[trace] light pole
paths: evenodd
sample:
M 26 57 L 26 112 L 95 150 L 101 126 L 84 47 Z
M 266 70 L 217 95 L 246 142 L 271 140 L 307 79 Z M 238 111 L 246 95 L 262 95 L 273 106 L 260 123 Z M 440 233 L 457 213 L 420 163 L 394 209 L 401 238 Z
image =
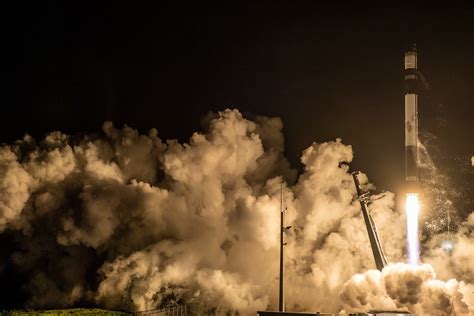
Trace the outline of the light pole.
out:
M 284 246 L 287 244 L 284 241 L 284 233 L 292 227 L 290 226 L 284 226 L 284 213 L 286 209 L 283 208 L 283 184 L 281 184 L 280 201 L 280 239 L 280 266 L 279 289 L 279 311 L 284 312 L 285 310 L 284 286 Z

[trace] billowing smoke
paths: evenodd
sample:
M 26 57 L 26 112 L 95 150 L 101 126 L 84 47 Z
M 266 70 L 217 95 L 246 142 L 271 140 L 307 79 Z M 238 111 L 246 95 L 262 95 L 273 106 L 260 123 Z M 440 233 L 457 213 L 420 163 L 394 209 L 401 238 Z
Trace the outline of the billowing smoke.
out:
M 368 309 L 377 310 L 391 310 L 408 309 L 411 313 L 441 315 L 465 315 L 474 311 L 469 309 L 468 300 L 472 298 L 472 292 L 473 286 L 453 279 L 442 281 L 435 279 L 436 274 L 432 266 L 428 264 L 416 266 L 398 263 L 386 266 L 382 272 L 375 270 L 370 270 L 362 274 L 355 274 L 344 286 L 341 297 L 349 309 L 358 308 L 363 311 Z
M 286 236 L 286 298 L 288 310 L 336 312 L 375 309 L 398 309 L 437 314 L 474 312 L 472 259 L 474 255 L 474 216 L 469 216 L 454 235 L 454 248 L 450 253 L 438 248 L 435 238 L 444 238 L 440 233 L 425 242 L 424 265 L 413 267 L 399 263 L 390 265 L 381 272 L 372 269 L 374 265 L 371 250 L 348 165 L 353 157 L 352 148 L 339 140 L 311 145 L 302 154 L 303 173 L 299 176 L 284 157 L 283 123 L 277 118 L 258 117 L 251 121 L 246 119 L 236 110 L 227 110 L 211 116 L 203 133 L 194 133 L 186 144 L 161 140 L 154 129 L 144 136 L 129 127 L 118 129 L 106 122 L 101 135 L 76 138 L 55 131 L 38 142 L 28 135 L 15 143 L 0 147 L 0 234 L 9 234 L 16 247 L 0 264 L 14 264 L 19 274 L 26 277 L 27 307 L 55 307 L 97 304 L 107 308 L 131 310 L 145 310 L 182 302 L 201 310 L 223 311 L 232 310 L 251 315 L 257 310 L 276 309 L 278 305 L 278 276 L 280 189 L 283 185 L 283 202 L 286 209 L 286 225 L 293 226 Z M 394 208 L 394 193 L 373 194 L 370 209 L 377 224 L 386 255 L 391 262 L 406 262 L 405 233 L 405 213 Z M 374 189 L 364 174 L 360 177 L 366 189 Z

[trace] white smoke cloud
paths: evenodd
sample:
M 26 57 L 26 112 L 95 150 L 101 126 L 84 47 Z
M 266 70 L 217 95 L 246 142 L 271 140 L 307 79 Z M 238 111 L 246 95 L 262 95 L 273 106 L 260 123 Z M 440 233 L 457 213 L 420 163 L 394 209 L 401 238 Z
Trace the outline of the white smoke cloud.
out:
M 442 234 L 430 240 L 428 247 L 429 250 L 425 257 L 425 261 L 434 266 L 437 272 L 443 279 L 447 279 L 451 277 L 474 284 L 474 265 L 470 264 L 474 255 L 474 213 L 472 213 L 462 224 L 460 229 L 457 234 L 453 235 Z M 438 246 L 447 240 L 451 242 L 453 248 L 448 251 Z
M 301 160 L 305 171 L 298 177 L 284 157 L 283 123 L 277 118 L 258 117 L 253 121 L 247 120 L 236 110 L 227 110 L 210 116 L 204 133 L 194 133 L 186 144 L 174 140 L 162 141 L 154 129 L 144 136 L 127 126 L 117 130 L 111 123 L 105 123 L 102 136 L 76 139 L 58 132 L 51 133 L 38 143 L 28 135 L 16 144 L 0 148 L 0 230 L 16 234 L 22 246 L 11 256 L 20 273 L 28 276 L 29 307 L 40 307 L 96 303 L 107 308 L 146 310 L 174 303 L 187 303 L 199 309 L 236 310 L 243 314 L 254 314 L 256 310 L 277 309 L 280 202 L 280 189 L 285 207 L 285 224 L 293 227 L 285 236 L 287 310 L 336 312 L 375 309 L 405 309 L 428 313 L 443 313 L 448 309 L 462 315 L 472 303 L 473 271 L 469 260 L 473 255 L 472 231 L 473 217 L 466 220 L 456 237 L 456 246 L 451 254 L 435 249 L 435 237 L 427 242 L 426 260 L 431 264 L 414 269 L 402 264 L 391 265 L 381 272 L 373 270 L 373 258 L 348 164 L 353 158 L 352 148 L 339 140 L 313 144 L 304 151 Z M 405 215 L 394 207 L 394 194 L 385 192 L 371 197 L 370 211 L 377 224 L 386 255 L 391 262 L 405 262 Z M 360 178 L 367 189 L 374 189 L 363 173 Z M 435 269 L 441 279 L 435 278 Z
M 415 267 L 400 263 L 388 265 L 382 272 L 375 270 L 370 270 L 362 274 L 355 274 L 344 286 L 341 297 L 349 309 L 357 308 L 363 310 L 402 310 L 418 314 L 449 315 L 462 315 L 472 313 L 466 301 L 472 294 L 468 293 L 470 287 L 463 282 L 460 283 L 454 279 L 446 281 L 437 280 L 433 267 L 428 264 Z
M 0 148 L 0 232 L 4 230 L 9 223 L 17 218 L 21 213 L 30 195 L 30 191 L 36 186 L 36 181 L 23 167 L 17 160 L 18 159 L 14 152 L 9 147 L 5 147 Z

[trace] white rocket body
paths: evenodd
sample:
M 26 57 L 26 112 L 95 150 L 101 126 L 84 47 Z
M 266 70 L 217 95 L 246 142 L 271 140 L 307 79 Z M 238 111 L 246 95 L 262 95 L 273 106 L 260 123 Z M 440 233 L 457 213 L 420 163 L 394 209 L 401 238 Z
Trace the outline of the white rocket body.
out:
M 405 152 L 406 156 L 405 175 L 408 192 L 416 190 L 419 178 L 418 177 L 418 99 L 417 90 L 418 82 L 417 57 L 416 48 L 413 48 L 405 53 Z

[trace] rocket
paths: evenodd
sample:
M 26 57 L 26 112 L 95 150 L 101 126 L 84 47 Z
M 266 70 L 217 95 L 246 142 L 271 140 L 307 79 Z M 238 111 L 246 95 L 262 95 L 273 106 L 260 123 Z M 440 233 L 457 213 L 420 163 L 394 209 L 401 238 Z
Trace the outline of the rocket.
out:
M 417 69 L 417 52 L 416 47 L 414 44 L 409 50 L 405 52 L 404 63 L 405 95 L 405 174 L 407 193 L 417 193 L 419 177 L 418 176 L 418 101 L 419 73 Z

